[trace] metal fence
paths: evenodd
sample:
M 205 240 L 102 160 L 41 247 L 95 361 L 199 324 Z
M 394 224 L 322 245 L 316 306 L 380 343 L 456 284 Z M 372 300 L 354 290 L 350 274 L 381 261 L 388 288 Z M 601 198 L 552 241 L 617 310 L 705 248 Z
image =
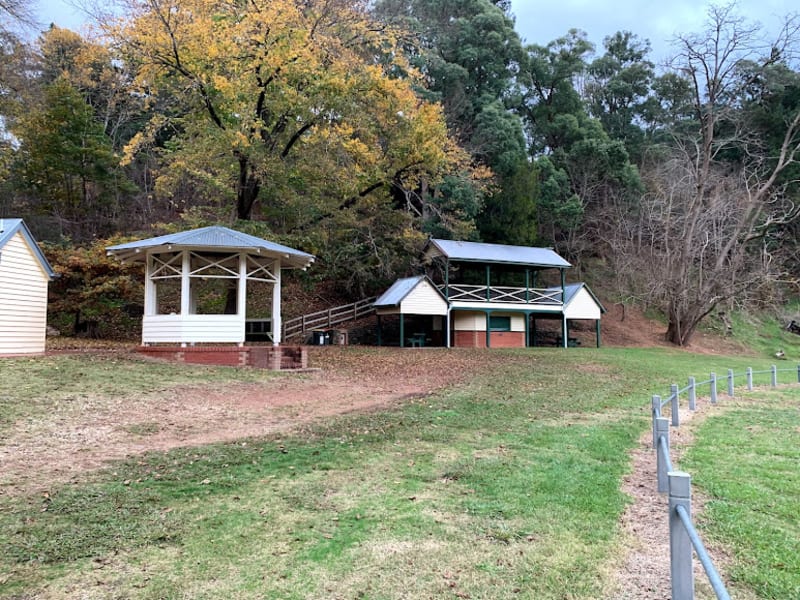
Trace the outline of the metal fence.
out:
M 670 458 L 669 431 L 670 424 L 675 427 L 680 426 L 680 398 L 685 396 L 689 411 L 695 411 L 698 389 L 708 388 L 711 405 L 718 402 L 720 379 L 726 387 L 727 396 L 734 397 L 736 381 L 744 378 L 747 390 L 752 391 L 755 377 L 768 376 L 771 387 L 778 386 L 778 372 L 796 372 L 797 382 L 800 383 L 800 365 L 795 369 L 779 369 L 774 365 L 768 370 L 758 371 L 748 368 L 744 374 L 737 375 L 730 369 L 722 379 L 712 372 L 708 380 L 697 382 L 694 377 L 689 377 L 687 386 L 680 388 L 676 385 L 671 386 L 669 396 L 664 399 L 657 395 L 652 396 L 652 420 L 653 444 L 657 457 L 657 484 L 659 493 L 667 493 L 669 498 L 670 566 L 672 600 L 694 600 L 694 575 L 692 557 L 693 549 L 701 563 L 718 600 L 730 600 L 729 594 L 692 522 L 691 515 L 691 476 L 687 473 L 675 470 Z M 662 416 L 662 409 L 670 405 L 670 420 Z

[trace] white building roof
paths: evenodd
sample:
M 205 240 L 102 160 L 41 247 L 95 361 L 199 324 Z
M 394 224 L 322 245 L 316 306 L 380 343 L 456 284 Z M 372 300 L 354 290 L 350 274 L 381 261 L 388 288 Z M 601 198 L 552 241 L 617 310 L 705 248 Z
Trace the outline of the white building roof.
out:
M 425 254 L 429 257 L 441 256 L 450 260 L 472 262 L 503 264 L 509 264 L 545 268 L 567 268 L 572 266 L 568 262 L 551 249 L 531 247 L 472 242 L 436 239 L 430 239 Z

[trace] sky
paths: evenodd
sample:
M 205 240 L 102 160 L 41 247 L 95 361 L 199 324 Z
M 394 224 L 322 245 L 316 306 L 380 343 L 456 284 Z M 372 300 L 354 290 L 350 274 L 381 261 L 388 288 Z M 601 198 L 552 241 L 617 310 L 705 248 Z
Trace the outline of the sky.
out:
M 620 30 L 630 31 L 642 38 L 650 40 L 653 50 L 650 58 L 656 63 L 666 59 L 670 52 L 670 40 L 678 33 L 689 33 L 702 30 L 707 5 L 703 1 L 693 0 L 512 0 L 512 11 L 516 18 L 516 28 L 525 42 L 543 45 L 563 35 L 572 27 L 585 31 L 598 50 L 602 52 L 602 40 Z M 739 12 L 752 21 L 758 21 L 769 30 L 777 30 L 780 17 L 798 9 L 797 0 L 738 0 Z M 38 16 L 45 25 L 53 22 L 60 26 L 79 30 L 84 19 L 81 13 L 70 5 L 68 0 L 38 0 Z

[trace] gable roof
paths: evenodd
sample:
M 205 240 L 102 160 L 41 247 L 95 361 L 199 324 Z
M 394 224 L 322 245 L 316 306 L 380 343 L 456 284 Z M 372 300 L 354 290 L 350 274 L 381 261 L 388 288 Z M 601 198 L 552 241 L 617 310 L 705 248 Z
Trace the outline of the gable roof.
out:
M 581 289 L 585 289 L 600 309 L 602 314 L 603 313 L 607 312 L 603 305 L 586 284 L 582 282 L 571 284 L 569 284 L 564 287 L 564 301 L 563 303 L 564 307 L 568 306 Z M 547 291 L 559 291 L 561 290 L 560 286 L 556 287 L 547 288 Z
M 567 268 L 572 266 L 568 262 L 551 249 L 497 244 L 437 239 L 430 239 L 424 253 L 430 257 L 442 256 L 450 260 L 499 264 L 509 264 L 538 267 Z
M 262 254 L 281 258 L 283 267 L 306 268 L 316 259 L 313 255 L 222 226 L 211 226 L 202 228 L 159 236 L 153 238 L 111 246 L 106 249 L 109 255 L 114 255 L 121 260 L 144 261 L 146 254 L 145 250 L 168 251 L 173 248 L 183 249 L 188 248 L 202 250 L 245 251 L 255 254 Z
M 406 297 L 423 281 L 427 281 L 430 285 L 443 300 L 447 302 L 445 297 L 438 288 L 427 276 L 421 275 L 400 279 L 394 282 L 391 287 L 378 298 L 374 303 L 374 307 L 394 307 L 399 306 Z
M 20 233 L 26 242 L 49 279 L 52 280 L 56 277 L 56 273 L 52 268 L 32 234 L 22 219 L 16 218 L 0 218 L 0 253 L 7 242 L 16 234 Z

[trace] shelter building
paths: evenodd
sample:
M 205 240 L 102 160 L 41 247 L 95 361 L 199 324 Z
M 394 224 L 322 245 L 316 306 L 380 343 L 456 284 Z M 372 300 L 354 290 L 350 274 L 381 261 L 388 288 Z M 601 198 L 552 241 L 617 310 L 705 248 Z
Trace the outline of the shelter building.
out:
M 45 352 L 47 318 L 48 284 L 56 275 L 22 218 L 0 218 L 0 355 L 39 354 Z
M 566 284 L 566 270 L 572 266 L 551 249 L 437 239 L 430 239 L 424 251 L 424 257 L 430 271 L 441 283 L 435 285 L 429 277 L 418 277 L 399 280 L 376 301 L 375 306 L 379 319 L 383 315 L 400 314 L 400 345 L 441 345 L 461 347 L 524 347 L 541 344 L 543 336 L 537 329 L 537 319 L 559 320 L 560 331 L 553 341 L 564 348 L 576 341 L 569 334 L 570 320 L 595 320 L 597 345 L 600 345 L 600 316 L 605 310 L 585 284 Z M 409 335 L 408 322 L 413 324 Z

